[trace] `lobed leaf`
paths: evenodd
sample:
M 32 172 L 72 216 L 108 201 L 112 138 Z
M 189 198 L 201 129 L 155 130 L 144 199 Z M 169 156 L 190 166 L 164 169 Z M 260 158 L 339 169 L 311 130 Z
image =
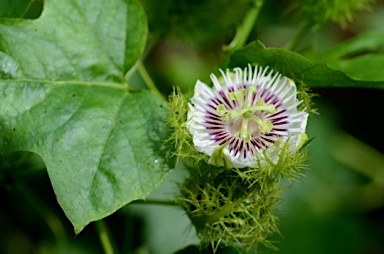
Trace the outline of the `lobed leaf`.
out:
M 125 74 L 135 63 L 143 52 L 147 30 L 144 12 L 136 0 L 76 0 L 46 0 L 44 10 L 37 20 L 0 20 L 0 152 L 4 153 L 20 150 L 31 151 L 40 155 L 45 162 L 52 185 L 60 205 L 78 233 L 90 222 L 103 218 L 135 199 L 143 199 L 159 186 L 169 171 L 168 153 L 162 143 L 168 135 L 165 120 L 168 114 L 165 102 L 151 92 L 131 90 L 125 80 Z

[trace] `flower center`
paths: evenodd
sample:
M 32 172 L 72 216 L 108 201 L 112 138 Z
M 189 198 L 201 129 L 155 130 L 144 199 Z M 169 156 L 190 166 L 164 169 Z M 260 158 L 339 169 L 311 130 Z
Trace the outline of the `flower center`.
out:
M 237 101 L 240 106 L 240 109 L 226 109 L 223 104 L 219 104 L 216 110 L 217 110 L 221 117 L 223 121 L 234 120 L 241 121 L 241 126 L 240 130 L 233 135 L 237 138 L 240 138 L 247 142 L 249 142 L 252 138 L 251 131 L 250 133 L 249 129 L 254 129 L 253 125 L 256 123 L 260 132 L 263 134 L 272 130 L 273 124 L 268 120 L 264 121 L 259 118 L 255 113 L 259 111 L 264 111 L 271 114 L 275 113 L 277 111 L 274 105 L 265 103 L 262 98 L 258 98 L 257 104 L 252 106 L 253 97 L 257 92 L 257 88 L 254 86 L 248 86 L 247 89 L 243 88 L 238 90 L 234 92 L 229 93 L 228 96 L 232 101 Z

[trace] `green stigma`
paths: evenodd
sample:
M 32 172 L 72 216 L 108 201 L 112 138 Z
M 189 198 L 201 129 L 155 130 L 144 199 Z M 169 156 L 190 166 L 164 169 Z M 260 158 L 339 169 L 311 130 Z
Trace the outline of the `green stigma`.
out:
M 234 92 L 229 93 L 228 96 L 232 101 L 237 101 L 240 106 L 239 110 L 232 109 L 228 110 L 223 104 L 219 104 L 216 110 L 221 116 L 223 121 L 229 120 L 233 120 L 241 118 L 241 127 L 240 132 L 235 133 L 234 137 L 240 138 L 247 142 L 249 142 L 252 138 L 251 134 L 249 130 L 253 122 L 257 123 L 259 129 L 262 134 L 269 132 L 273 129 L 273 124 L 268 120 L 264 121 L 254 114 L 258 111 L 264 111 L 271 114 L 278 112 L 273 104 L 266 104 L 263 99 L 259 98 L 257 104 L 252 106 L 253 97 L 257 92 L 257 88 L 254 86 L 250 86 L 246 88 L 248 89 L 243 88 L 238 90 Z

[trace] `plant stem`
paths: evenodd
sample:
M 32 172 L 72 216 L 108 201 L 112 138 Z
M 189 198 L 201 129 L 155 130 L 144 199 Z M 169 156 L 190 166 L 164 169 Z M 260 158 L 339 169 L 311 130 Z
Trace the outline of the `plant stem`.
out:
M 178 204 L 174 201 L 158 200 L 153 200 L 150 199 L 146 200 L 136 200 L 130 203 L 131 204 L 143 204 L 154 205 L 158 205 L 175 206 L 179 206 L 179 204 Z
M 255 23 L 257 19 L 259 13 L 264 2 L 264 0 L 254 0 L 251 9 L 249 10 L 242 23 L 238 28 L 237 30 L 234 38 L 229 45 L 223 47 L 223 50 L 231 52 L 244 46 Z
M 365 176 L 371 180 L 360 187 L 356 187 L 354 191 L 350 195 L 349 204 L 353 205 L 359 210 L 363 209 L 367 210 L 371 210 L 375 208 L 382 207 L 384 203 L 384 173 L 383 169 L 384 161 L 384 156 L 381 152 L 352 136 L 344 132 L 340 132 L 335 137 L 330 148 L 331 155 L 339 162 L 347 166 L 352 170 Z
M 384 173 L 383 169 L 384 161 L 384 155 L 378 151 L 363 142 L 348 134 L 344 132 L 340 132 L 335 138 L 332 146 L 331 153 L 334 157 L 334 158 L 348 166 L 352 169 L 364 175 L 369 178 L 375 183 L 384 188 Z
M 140 59 L 137 63 L 137 68 L 141 76 L 149 89 L 156 94 L 165 100 L 165 99 L 164 95 L 160 93 L 155 84 L 151 78 L 144 65 L 142 61 Z
M 114 250 L 113 245 L 111 240 L 110 235 L 108 228 L 106 224 L 103 220 L 98 220 L 100 221 L 96 221 L 95 225 L 101 242 L 103 248 L 105 253 L 108 254 L 114 254 Z
M 317 29 L 317 25 L 312 22 L 307 22 L 299 31 L 293 39 L 286 44 L 283 48 L 287 50 L 294 51 L 297 47 L 307 35 Z

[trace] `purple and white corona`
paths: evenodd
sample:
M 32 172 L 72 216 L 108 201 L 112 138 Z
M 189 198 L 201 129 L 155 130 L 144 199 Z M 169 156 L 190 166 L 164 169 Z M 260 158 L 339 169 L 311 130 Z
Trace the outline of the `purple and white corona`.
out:
M 232 72 L 228 70 L 224 73 L 221 69 L 222 77 L 218 79 L 215 75 L 211 74 L 212 88 L 197 80 L 194 93 L 189 106 L 190 110 L 188 114 L 187 126 L 193 137 L 194 146 L 198 151 L 213 157 L 219 149 L 225 159 L 230 161 L 234 167 L 240 168 L 247 167 L 257 168 L 259 160 L 267 155 L 269 159 L 278 158 L 278 148 L 282 141 L 288 142 L 290 150 L 295 151 L 299 145 L 300 139 L 305 132 L 308 114 L 297 109 L 300 103 L 297 99 L 296 83 L 276 72 L 270 71 L 266 68 L 258 67 L 253 68 L 249 65 L 246 69 L 235 68 Z

